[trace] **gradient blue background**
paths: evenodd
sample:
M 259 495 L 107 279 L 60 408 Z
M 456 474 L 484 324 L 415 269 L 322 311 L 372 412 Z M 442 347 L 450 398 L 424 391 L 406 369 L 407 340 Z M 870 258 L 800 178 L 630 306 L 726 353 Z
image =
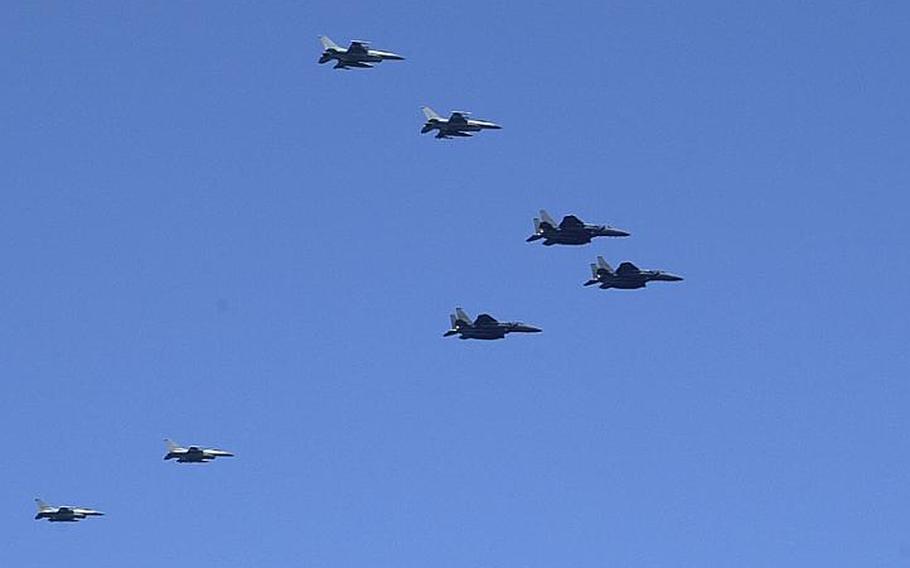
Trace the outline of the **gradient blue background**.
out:
M 0 152 L 0 355 L 1 367 L 0 557 L 4 566 L 190 565 L 339 567 L 910 566 L 910 387 L 908 383 L 908 200 L 910 6 L 905 2 L 785 2 L 377 2 L 9 3 L 0 18 Z M 539 207 L 629 229 L 634 235 L 573 249 L 524 244 Z M 596 254 L 683 274 L 687 281 L 628 292 L 581 288 Z M 489 343 L 442 339 L 454 305 L 540 325 L 545 333 Z M 341 72 L 317 64 L 321 32 L 341 43 L 360 37 L 409 57 L 368 71 Z M 471 110 L 506 127 L 470 140 L 439 141 L 419 134 L 421 105 Z M 234 449 L 239 457 L 200 467 L 163 462 L 163 437 Z M 105 509 L 109 516 L 69 526 L 32 522 L 32 497 Z

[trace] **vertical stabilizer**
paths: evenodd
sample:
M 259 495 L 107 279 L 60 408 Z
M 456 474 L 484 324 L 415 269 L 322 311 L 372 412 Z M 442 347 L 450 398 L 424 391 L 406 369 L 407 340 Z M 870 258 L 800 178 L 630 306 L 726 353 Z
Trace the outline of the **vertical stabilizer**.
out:
M 325 50 L 335 50 L 344 51 L 341 47 L 335 43 L 327 36 L 324 35 L 319 38 Z
M 539 212 L 540 220 L 544 223 L 546 223 L 555 228 L 558 226 L 551 216 L 548 214 L 546 210 L 541 209 Z
M 427 121 L 436 120 L 441 120 L 442 117 L 431 108 L 427 106 L 423 106 L 421 109 L 426 118 Z

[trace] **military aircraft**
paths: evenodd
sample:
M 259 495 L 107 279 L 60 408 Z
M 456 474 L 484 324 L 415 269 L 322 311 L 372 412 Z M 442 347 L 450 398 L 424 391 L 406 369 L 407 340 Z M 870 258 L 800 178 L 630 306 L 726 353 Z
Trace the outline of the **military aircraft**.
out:
M 474 339 L 491 340 L 504 338 L 506 334 L 511 332 L 534 333 L 541 332 L 541 329 L 518 322 L 500 322 L 487 314 L 480 314 L 474 321 L 458 306 L 450 317 L 452 328 L 444 333 L 444 337 L 459 335 L 461 339 Z
M 354 40 L 347 49 L 342 48 L 326 36 L 321 36 L 320 40 L 324 48 L 323 52 L 318 62 L 323 64 L 331 60 L 336 60 L 335 69 L 363 68 L 371 68 L 375 65 L 385 60 L 403 60 L 405 58 L 392 52 L 370 49 L 367 42 L 359 40 Z
M 609 265 L 602 256 L 597 256 L 597 264 L 591 263 L 592 278 L 583 284 L 589 286 L 598 284 L 601 289 L 615 288 L 620 289 L 635 289 L 644 288 L 649 281 L 668 281 L 672 282 L 684 280 L 679 276 L 657 270 L 642 270 L 630 262 L 622 262 L 615 271 Z
M 177 459 L 177 463 L 205 463 L 218 457 L 233 457 L 234 454 L 224 450 L 212 448 L 202 448 L 197 446 L 181 447 L 169 439 L 164 439 L 168 449 L 168 453 L 164 456 L 163 460 Z
M 426 118 L 426 122 L 420 131 L 422 135 L 435 129 L 439 132 L 434 136 L 438 139 L 446 139 L 454 137 L 469 137 L 473 136 L 472 132 L 478 132 L 485 129 L 501 129 L 502 127 L 492 122 L 468 118 L 469 113 L 464 111 L 453 111 L 448 119 L 443 118 L 428 106 L 423 106 L 422 110 Z
M 37 513 L 34 520 L 46 519 L 50 522 L 75 522 L 86 518 L 90 516 L 104 516 L 103 512 L 85 508 L 69 506 L 61 506 L 55 507 L 49 505 L 40 499 L 36 497 Z
M 566 215 L 558 225 L 546 211 L 542 209 L 538 212 L 540 216 L 533 219 L 535 231 L 525 242 L 531 242 L 544 239 L 543 245 L 550 246 L 555 244 L 572 245 L 581 245 L 590 243 L 592 238 L 600 236 L 619 237 L 630 236 L 629 232 L 606 225 L 600 225 L 586 224 L 574 215 Z

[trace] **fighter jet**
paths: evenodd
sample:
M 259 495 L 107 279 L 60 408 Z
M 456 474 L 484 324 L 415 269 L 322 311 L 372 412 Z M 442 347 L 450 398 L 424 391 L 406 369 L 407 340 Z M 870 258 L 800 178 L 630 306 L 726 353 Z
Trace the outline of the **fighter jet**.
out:
M 446 139 L 454 137 L 469 137 L 473 136 L 472 132 L 478 132 L 485 129 L 501 129 L 501 126 L 489 121 L 473 119 L 468 118 L 469 113 L 464 111 L 453 111 L 448 119 L 443 118 L 428 106 L 423 106 L 422 110 L 426 118 L 426 122 L 421 130 L 421 135 L 437 129 L 438 131 L 435 137 L 439 139 Z
M 657 270 L 642 270 L 630 262 L 622 262 L 615 271 L 609 265 L 602 256 L 598 256 L 596 264 L 591 263 L 592 278 L 583 284 L 589 286 L 598 284 L 601 289 L 615 288 L 620 289 L 635 289 L 644 288 L 649 281 L 668 281 L 672 282 L 684 280 L 679 276 Z
M 164 439 L 168 449 L 168 453 L 164 456 L 163 460 L 177 459 L 177 463 L 206 463 L 218 457 L 234 457 L 233 453 L 224 450 L 212 448 L 202 448 L 197 446 L 181 447 L 169 439 Z
M 534 333 L 542 332 L 541 329 L 518 322 L 500 322 L 487 314 L 480 314 L 474 321 L 458 306 L 450 317 L 452 328 L 444 333 L 444 337 L 459 335 L 461 339 L 474 339 L 491 340 L 504 338 L 506 334 L 511 332 Z
M 318 62 L 323 64 L 331 60 L 336 60 L 335 69 L 363 68 L 371 68 L 376 64 L 386 60 L 403 60 L 405 58 L 392 52 L 370 49 L 367 42 L 360 40 L 354 40 L 347 49 L 342 48 L 326 36 L 321 36 L 320 40 L 324 48 L 323 52 Z
M 535 232 L 527 238 L 526 243 L 544 239 L 543 245 L 550 246 L 555 244 L 572 245 L 581 245 L 590 243 L 592 238 L 601 236 L 618 237 L 630 236 L 629 232 L 606 225 L 600 225 L 586 224 L 574 215 L 566 215 L 557 226 L 553 218 L 543 208 L 539 212 L 540 217 L 533 218 Z
M 76 522 L 90 516 L 104 516 L 103 512 L 85 508 L 69 506 L 61 506 L 55 507 L 49 505 L 40 499 L 36 497 L 37 513 L 34 520 L 46 519 L 50 522 Z

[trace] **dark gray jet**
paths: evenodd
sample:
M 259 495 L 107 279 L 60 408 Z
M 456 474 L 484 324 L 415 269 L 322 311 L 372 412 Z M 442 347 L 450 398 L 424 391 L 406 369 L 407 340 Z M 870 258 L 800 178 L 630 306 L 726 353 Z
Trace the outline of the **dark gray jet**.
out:
M 404 57 L 388 51 L 369 49 L 367 42 L 354 40 L 347 49 L 342 48 L 326 36 L 321 36 L 320 40 L 324 49 L 318 63 L 323 64 L 332 60 L 336 60 L 335 69 L 363 68 L 371 68 L 375 65 L 385 60 L 404 60 Z
M 218 457 L 234 457 L 233 453 L 223 450 L 212 448 L 202 448 L 198 446 L 181 447 L 169 439 L 164 439 L 168 449 L 168 453 L 164 456 L 164 460 L 176 459 L 178 463 L 206 463 Z
M 642 270 L 630 262 L 622 262 L 615 271 L 609 265 L 602 256 L 598 256 L 596 264 L 591 263 L 592 278 L 583 284 L 588 286 L 599 284 L 600 289 L 635 289 L 644 288 L 649 281 L 663 281 L 674 282 L 684 280 L 679 276 L 657 270 Z
M 36 498 L 37 512 L 35 516 L 35 520 L 46 519 L 50 522 L 76 522 L 91 516 L 103 516 L 104 513 L 96 510 L 78 507 L 68 506 L 61 506 L 55 507 L 49 505 L 40 499 Z
M 515 332 L 530 333 L 537 333 L 542 331 L 541 329 L 518 322 L 500 322 L 487 314 L 480 314 L 474 321 L 458 306 L 454 314 L 450 314 L 451 329 L 444 333 L 444 337 L 459 335 L 461 339 L 472 339 L 491 340 L 504 338 L 507 333 Z
M 539 213 L 540 217 L 533 218 L 535 232 L 527 238 L 525 242 L 531 242 L 543 239 L 545 247 L 556 244 L 571 245 L 582 245 L 590 243 L 592 238 L 601 236 L 616 237 L 623 237 L 630 236 L 629 232 L 606 225 L 600 225 L 586 224 L 574 215 L 566 215 L 558 225 L 546 211 L 541 209 Z
M 421 135 L 437 129 L 438 131 L 435 137 L 439 139 L 446 139 L 454 137 L 471 137 L 473 132 L 478 132 L 485 129 L 501 129 L 501 126 L 489 121 L 473 119 L 468 118 L 469 113 L 462 111 L 453 111 L 448 119 L 443 118 L 427 105 L 421 108 L 427 120 L 421 130 Z

